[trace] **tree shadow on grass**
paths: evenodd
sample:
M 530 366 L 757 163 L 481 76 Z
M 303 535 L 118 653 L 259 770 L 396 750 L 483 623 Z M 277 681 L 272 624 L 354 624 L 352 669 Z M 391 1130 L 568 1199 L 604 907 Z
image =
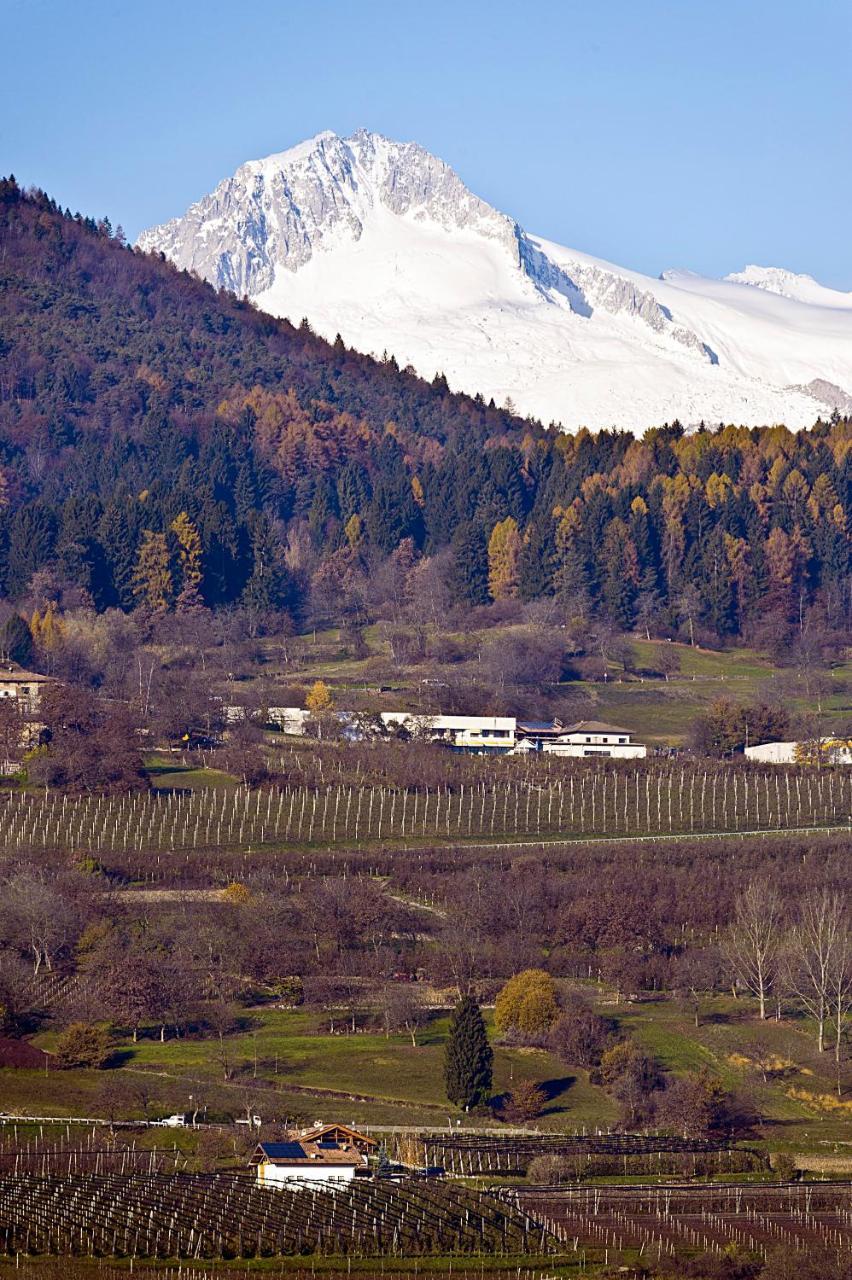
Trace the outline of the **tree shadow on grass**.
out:
M 572 1088 L 577 1083 L 577 1076 L 565 1076 L 540 1082 L 540 1087 L 545 1094 L 550 1105 L 546 1106 L 542 1113 L 543 1116 L 558 1114 L 565 1110 L 567 1106 L 562 1100 L 562 1095 Z

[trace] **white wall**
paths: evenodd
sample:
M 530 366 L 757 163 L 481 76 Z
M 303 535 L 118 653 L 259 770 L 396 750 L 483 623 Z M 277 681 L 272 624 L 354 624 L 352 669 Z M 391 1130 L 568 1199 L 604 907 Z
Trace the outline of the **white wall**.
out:
M 642 759 L 648 754 L 645 744 L 589 743 L 552 741 L 543 743 L 542 748 L 543 753 L 570 758 L 587 758 Z
M 293 1166 L 262 1163 L 257 1166 L 257 1180 L 260 1185 L 279 1185 L 294 1181 L 325 1182 L 347 1182 L 353 1179 L 355 1171 L 353 1166 L 307 1166 L 303 1165 Z
M 795 763 L 797 742 L 772 742 L 750 747 L 746 747 L 744 753 L 747 758 L 755 762 L 774 763 Z

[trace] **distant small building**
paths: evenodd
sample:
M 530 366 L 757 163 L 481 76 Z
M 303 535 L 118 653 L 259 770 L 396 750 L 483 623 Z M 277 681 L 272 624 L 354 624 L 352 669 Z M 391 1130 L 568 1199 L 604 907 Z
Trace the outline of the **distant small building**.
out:
M 22 715 L 31 716 L 38 712 L 42 693 L 45 686 L 53 682 L 51 678 L 42 674 L 24 670 L 16 663 L 8 661 L 0 664 L 0 699 L 15 699 L 19 711 Z
M 481 753 L 506 753 L 516 745 L 516 717 L 447 715 L 441 714 L 423 715 L 407 712 L 381 712 L 381 719 L 386 726 L 400 726 L 417 736 L 433 742 L 446 744 L 453 749 Z
M 272 1186 L 301 1181 L 324 1182 L 343 1182 L 352 1180 L 358 1173 L 367 1170 L 367 1155 L 375 1146 L 374 1140 L 344 1125 L 328 1125 L 316 1127 L 281 1142 L 266 1142 L 258 1144 L 249 1162 L 256 1167 L 258 1185 Z
M 541 742 L 542 753 L 571 758 L 607 757 L 617 759 L 639 759 L 647 757 L 646 745 L 631 741 L 631 731 L 599 721 L 587 720 L 568 726 L 555 738 Z
M 785 764 L 791 764 L 796 762 L 796 751 L 798 746 L 797 742 L 783 742 L 779 741 L 766 743 L 755 746 L 746 747 L 744 751 L 745 757 L 755 762 Z
M 296 736 L 304 736 L 306 727 L 311 717 L 311 713 L 303 708 L 292 707 L 269 707 L 269 723 L 273 725 L 283 733 Z
M 818 765 L 828 764 L 835 765 L 852 765 L 852 740 L 832 735 L 809 741 L 771 742 L 745 748 L 744 753 L 747 759 L 760 763 Z

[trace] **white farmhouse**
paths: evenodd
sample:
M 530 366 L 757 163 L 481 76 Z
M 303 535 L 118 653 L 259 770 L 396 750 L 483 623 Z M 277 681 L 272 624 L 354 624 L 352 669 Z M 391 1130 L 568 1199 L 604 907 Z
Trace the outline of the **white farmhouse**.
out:
M 618 759 L 641 759 L 647 757 L 646 745 L 632 742 L 629 730 L 597 721 L 581 721 L 567 727 L 554 739 L 542 742 L 541 749 L 542 753 L 571 758 L 608 757 Z

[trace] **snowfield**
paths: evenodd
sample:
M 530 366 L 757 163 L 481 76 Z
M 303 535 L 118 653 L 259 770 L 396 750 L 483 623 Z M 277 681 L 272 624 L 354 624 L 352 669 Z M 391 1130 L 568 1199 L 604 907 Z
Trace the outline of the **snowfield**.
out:
M 264 310 L 298 323 L 305 316 L 318 333 L 380 357 L 386 352 L 429 379 L 443 371 L 452 388 L 512 402 L 517 410 L 570 429 L 618 426 L 636 431 L 677 418 L 684 422 L 810 425 L 820 413 L 852 410 L 852 297 L 778 268 L 749 267 L 720 281 L 672 270 L 656 280 L 537 237 L 472 194 L 449 167 L 414 143 L 397 143 L 363 130 L 346 139 L 328 132 L 275 156 L 247 163 L 179 218 L 143 233 L 138 243 L 144 250 L 156 250 L 215 284 L 249 296 Z

